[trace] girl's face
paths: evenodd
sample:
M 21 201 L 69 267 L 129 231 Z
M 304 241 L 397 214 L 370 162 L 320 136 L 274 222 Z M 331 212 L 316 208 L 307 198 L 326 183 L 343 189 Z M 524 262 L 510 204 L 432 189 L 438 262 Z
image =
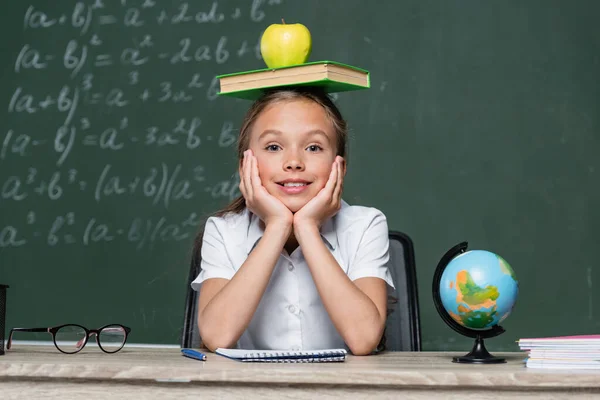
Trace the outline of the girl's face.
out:
M 295 100 L 276 103 L 267 107 L 256 120 L 250 133 L 249 147 L 257 159 L 259 174 L 263 185 L 270 194 L 278 199 L 293 212 L 300 210 L 305 204 L 317 195 L 327 182 L 337 153 L 336 135 L 332 124 L 321 106 L 309 100 Z

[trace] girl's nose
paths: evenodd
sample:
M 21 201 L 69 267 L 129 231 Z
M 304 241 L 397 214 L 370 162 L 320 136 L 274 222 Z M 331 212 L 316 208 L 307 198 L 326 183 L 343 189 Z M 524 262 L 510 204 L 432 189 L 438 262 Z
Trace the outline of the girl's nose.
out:
M 293 170 L 294 171 L 300 171 L 304 170 L 304 164 L 299 158 L 296 157 L 292 158 L 285 162 L 284 169 L 289 171 Z

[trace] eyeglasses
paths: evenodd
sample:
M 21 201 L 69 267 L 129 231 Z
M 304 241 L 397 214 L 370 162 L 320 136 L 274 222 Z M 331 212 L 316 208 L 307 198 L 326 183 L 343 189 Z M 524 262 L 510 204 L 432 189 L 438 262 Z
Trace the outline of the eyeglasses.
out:
M 101 350 L 107 353 L 115 353 L 122 349 L 132 328 L 117 324 L 113 324 L 107 325 L 98 329 L 88 329 L 82 326 L 74 324 L 67 324 L 48 328 L 12 328 L 10 332 L 7 344 L 7 350 L 11 348 L 13 332 L 47 332 L 52 334 L 54 344 L 59 351 L 66 354 L 73 354 L 78 352 L 85 347 L 90 336 L 94 334 L 97 343 Z

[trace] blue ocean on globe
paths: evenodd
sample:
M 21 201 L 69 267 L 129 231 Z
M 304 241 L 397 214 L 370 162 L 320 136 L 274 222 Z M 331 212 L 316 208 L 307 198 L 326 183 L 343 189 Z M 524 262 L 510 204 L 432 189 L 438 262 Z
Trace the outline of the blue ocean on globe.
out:
M 442 273 L 440 284 L 440 296 L 445 309 L 456 322 L 467 328 L 478 330 L 485 330 L 497 325 L 510 315 L 516 302 L 518 294 L 518 282 L 511 266 L 501 257 L 491 252 L 483 250 L 472 250 L 459 255 L 450 261 Z

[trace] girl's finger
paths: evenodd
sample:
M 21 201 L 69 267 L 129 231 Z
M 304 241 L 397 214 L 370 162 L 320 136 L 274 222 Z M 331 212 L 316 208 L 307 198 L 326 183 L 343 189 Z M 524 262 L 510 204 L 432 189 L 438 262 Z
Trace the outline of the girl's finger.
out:
M 238 173 L 240 178 L 239 187 L 241 193 L 244 198 L 246 198 L 246 193 L 244 179 L 244 168 L 245 156 L 243 156 L 242 160 L 241 160 Z
M 253 192 L 259 190 L 262 185 L 262 184 L 258 171 L 257 159 L 253 156 L 251 156 L 252 161 L 251 166 L 251 175 L 253 188 Z
M 245 199 L 247 198 L 246 190 L 245 189 L 244 180 L 242 179 L 240 179 L 240 182 L 238 186 L 240 191 L 240 192 Z M 240 178 L 242 176 L 241 172 L 240 174 Z
M 343 176 L 342 171 L 341 162 L 336 162 L 337 174 L 337 180 L 333 195 L 333 202 L 337 203 L 341 197 L 342 190 L 343 186 Z
M 254 194 L 253 189 L 251 183 L 251 177 L 250 173 L 251 171 L 250 167 L 251 157 L 248 150 L 244 153 L 244 183 L 247 195 L 246 199 L 248 200 L 252 200 Z
M 334 162 L 332 166 L 332 170 L 331 170 L 329 178 L 326 184 L 324 189 L 327 191 L 328 195 L 332 197 L 333 195 L 334 189 L 337 182 L 337 173 L 336 162 Z

